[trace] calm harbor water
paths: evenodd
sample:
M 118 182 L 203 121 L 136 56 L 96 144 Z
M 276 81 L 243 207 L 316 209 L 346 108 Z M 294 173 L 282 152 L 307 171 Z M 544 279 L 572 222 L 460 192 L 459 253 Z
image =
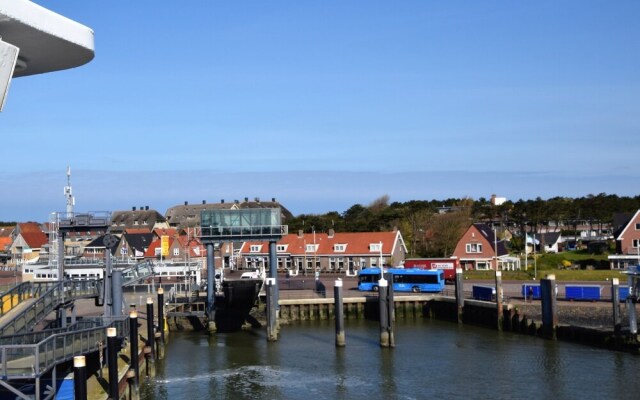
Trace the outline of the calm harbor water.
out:
M 211 336 L 201 333 L 177 333 L 171 335 L 164 360 L 157 361 L 157 375 L 143 383 L 140 396 L 144 400 L 177 399 L 393 399 L 635 399 L 640 397 L 640 356 L 613 352 L 562 342 L 553 342 L 536 338 L 437 321 L 399 321 L 396 327 L 396 347 L 392 349 L 379 348 L 379 325 L 372 321 L 348 321 L 346 327 L 346 348 L 334 348 L 334 325 L 329 321 L 310 321 L 282 327 L 279 342 L 267 343 L 264 330 Z

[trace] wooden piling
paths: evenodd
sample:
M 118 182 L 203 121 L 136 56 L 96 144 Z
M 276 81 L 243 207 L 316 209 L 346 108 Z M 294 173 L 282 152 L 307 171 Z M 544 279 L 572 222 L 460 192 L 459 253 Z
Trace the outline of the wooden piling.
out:
M 343 288 L 343 281 L 339 279 L 334 282 L 334 304 L 335 326 L 335 343 L 336 347 L 344 347 L 346 343 L 344 324 L 343 294 L 342 292 Z
M 540 283 L 542 315 L 542 331 L 544 337 L 556 340 L 556 330 L 558 325 L 557 306 L 557 289 L 555 275 L 551 274 L 544 279 L 541 279 Z
M 463 272 L 462 268 L 456 268 L 455 289 L 455 293 L 457 308 L 457 320 L 459 324 L 463 323 L 464 299 L 463 276 Z
M 612 295 L 613 317 L 613 322 L 614 334 L 619 335 L 621 331 L 621 316 L 620 303 L 619 282 L 619 278 L 613 278 L 612 281 L 611 291 Z

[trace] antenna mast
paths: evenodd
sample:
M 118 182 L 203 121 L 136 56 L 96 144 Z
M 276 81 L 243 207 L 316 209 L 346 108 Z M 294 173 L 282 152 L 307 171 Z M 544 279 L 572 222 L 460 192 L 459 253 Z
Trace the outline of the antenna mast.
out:
M 75 199 L 72 194 L 72 189 L 70 179 L 71 173 L 70 166 L 68 166 L 67 169 L 67 186 L 64 187 L 64 194 L 67 200 L 66 209 L 67 217 L 71 218 L 73 216 L 73 212 L 75 203 Z

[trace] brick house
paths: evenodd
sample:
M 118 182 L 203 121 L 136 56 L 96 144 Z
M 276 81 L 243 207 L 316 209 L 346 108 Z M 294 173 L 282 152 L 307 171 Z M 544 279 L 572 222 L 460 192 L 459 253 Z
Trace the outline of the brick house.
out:
M 640 264 L 640 209 L 633 214 L 621 214 L 615 215 L 613 219 L 615 228 L 614 235 L 616 246 L 616 253 L 608 256 L 611 269 L 627 269 L 631 266 Z
M 346 272 L 354 274 L 361 269 L 380 266 L 381 263 L 385 265 L 398 265 L 406 258 L 407 250 L 400 231 L 376 232 L 335 233 L 332 229 L 327 233 L 302 233 L 286 235 L 276 243 L 278 270 L 282 271 L 287 270 L 305 272 Z M 259 268 L 263 266 L 268 270 L 269 254 L 269 242 L 243 242 L 236 253 L 236 265 L 241 269 Z
M 460 266 L 466 270 L 480 270 L 515 269 L 519 269 L 519 263 L 515 263 L 513 259 L 508 257 L 508 253 L 503 240 L 497 240 L 494 231 L 487 224 L 479 223 L 473 223 L 467 230 L 458 242 L 452 256 L 459 258 Z

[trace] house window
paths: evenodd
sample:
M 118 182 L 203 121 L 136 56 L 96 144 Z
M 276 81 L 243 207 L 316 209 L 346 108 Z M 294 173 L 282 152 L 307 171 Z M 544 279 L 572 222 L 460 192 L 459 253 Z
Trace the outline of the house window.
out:
M 466 253 L 482 253 L 482 244 L 478 243 L 470 243 L 466 244 Z
M 369 246 L 370 252 L 380 252 L 381 250 L 381 243 L 371 243 Z
M 332 271 L 342 271 L 344 268 L 344 259 L 341 257 L 336 258 L 332 257 L 330 260 L 329 265 L 329 269 Z
M 305 247 L 305 252 L 309 253 L 313 253 L 317 251 L 318 245 L 316 244 L 307 244 Z
M 337 252 L 344 252 L 346 249 L 346 245 L 344 244 L 335 244 L 334 247 L 334 251 Z
M 180 249 L 176 247 L 176 248 L 173 249 L 173 256 L 179 256 L 180 254 Z
M 488 270 L 489 268 L 489 264 L 486 262 L 477 262 L 476 267 L 477 270 Z
M 134 225 L 138 225 L 139 224 L 137 220 L 134 220 L 133 226 Z
M 632 242 L 632 246 L 633 248 L 637 248 L 640 247 L 640 239 L 633 239 Z
M 287 246 L 288 245 L 277 245 L 276 247 L 276 251 L 279 252 L 286 252 Z
M 250 252 L 255 253 L 260 252 L 262 246 L 260 245 L 251 245 L 250 248 Z

